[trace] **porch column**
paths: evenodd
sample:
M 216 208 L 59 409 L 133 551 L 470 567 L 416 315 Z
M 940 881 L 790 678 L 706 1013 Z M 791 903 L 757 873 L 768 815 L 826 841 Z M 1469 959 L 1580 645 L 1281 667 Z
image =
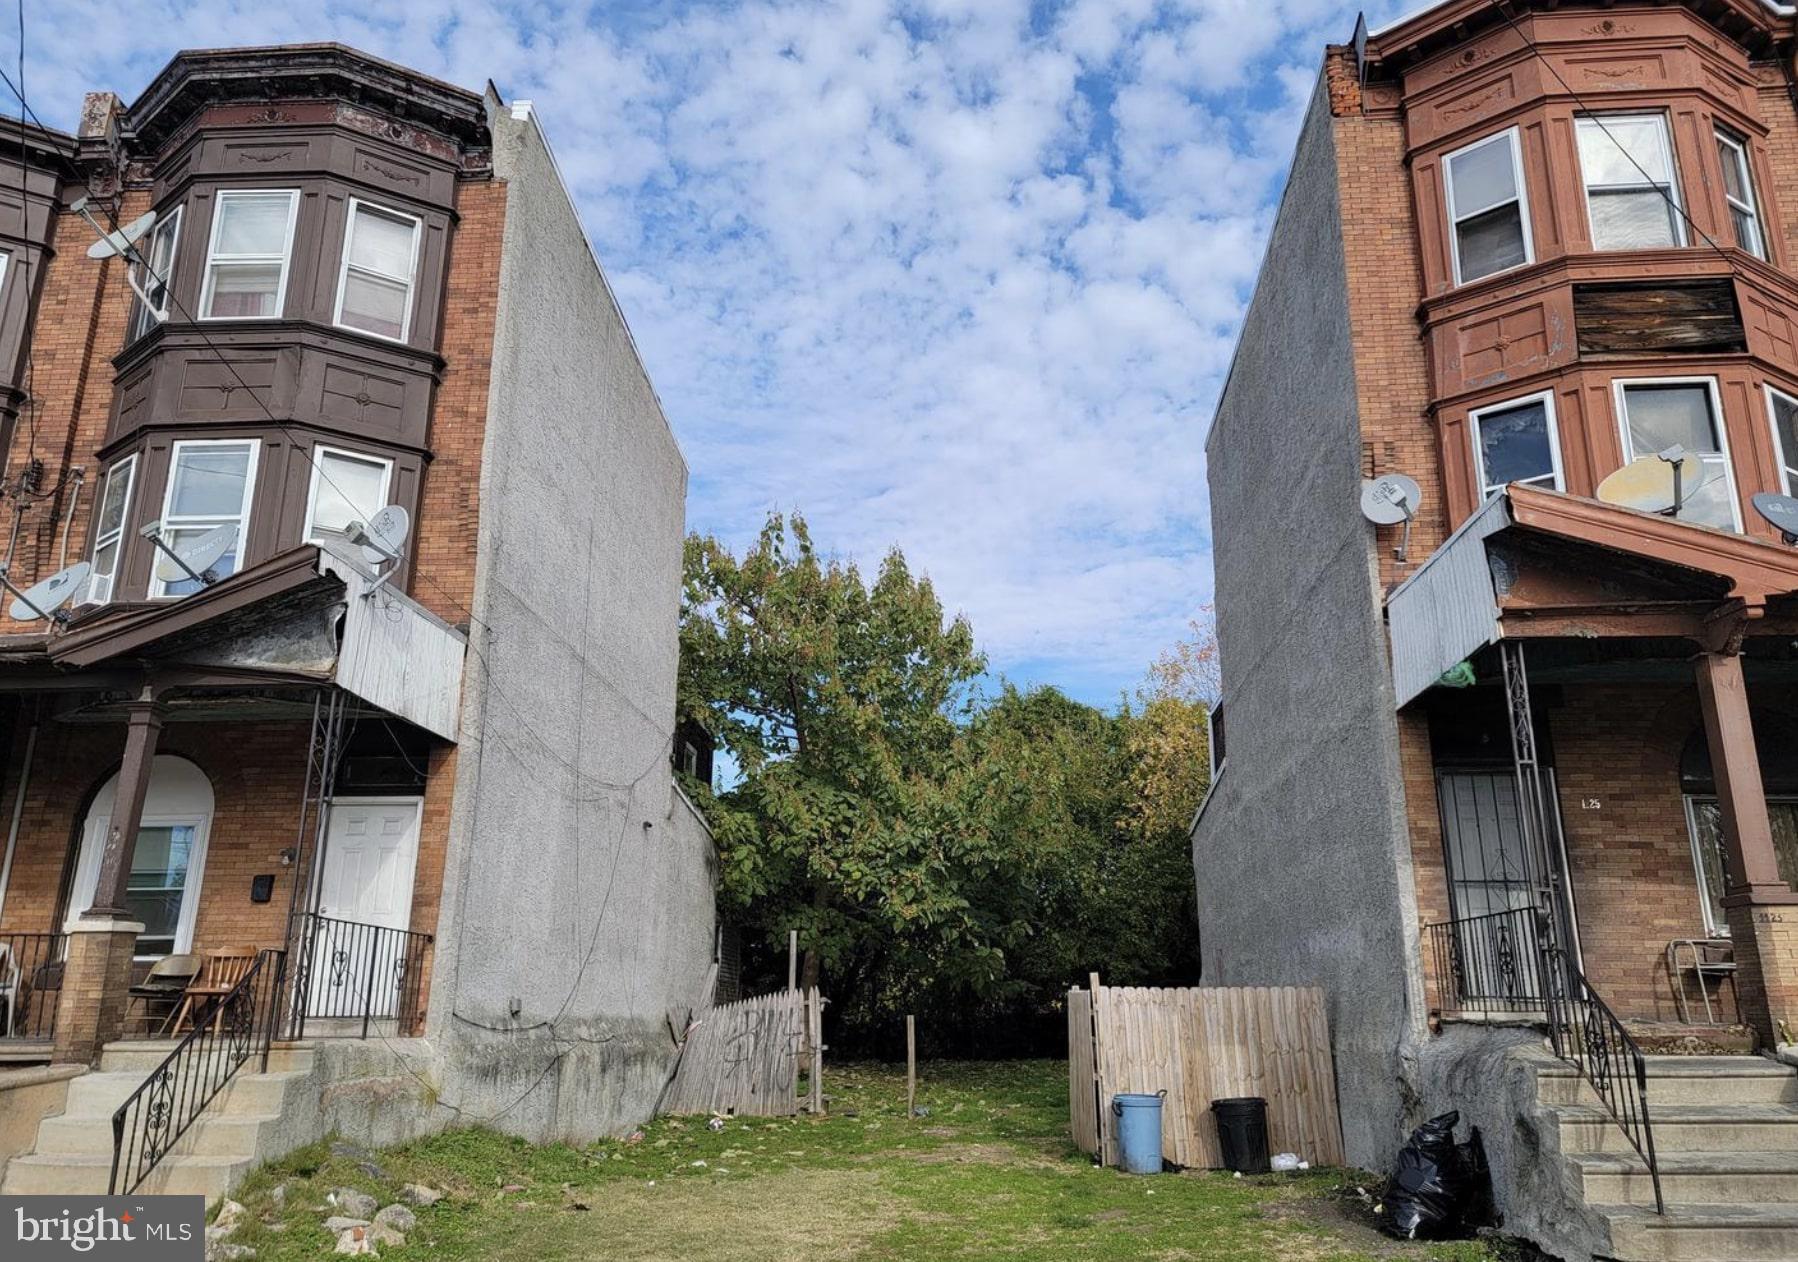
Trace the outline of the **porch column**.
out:
M 1736 984 L 1743 1018 L 1766 1048 L 1796 1040 L 1798 1028 L 1798 899 L 1779 873 L 1740 659 L 1735 653 L 1704 653 L 1697 661 L 1697 681 L 1724 834 L 1728 886 L 1723 901 L 1730 926 L 1736 965 Z
M 123 1034 L 135 943 L 144 926 L 131 918 L 126 904 L 127 886 L 149 781 L 165 711 L 153 686 L 147 684 L 138 699 L 128 704 L 125 748 L 93 903 L 77 920 L 71 931 L 55 1022 L 53 1062 L 95 1064 L 105 1044 Z

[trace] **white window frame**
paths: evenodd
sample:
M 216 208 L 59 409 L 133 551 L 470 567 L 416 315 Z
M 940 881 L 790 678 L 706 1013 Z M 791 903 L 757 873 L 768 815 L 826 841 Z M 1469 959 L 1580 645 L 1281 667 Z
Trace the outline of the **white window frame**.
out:
M 1596 111 L 1576 116 L 1574 154 L 1580 169 L 1582 196 L 1586 208 L 1589 239 L 1594 252 L 1609 252 L 1619 249 L 1683 248 L 1689 245 L 1677 154 L 1672 135 L 1670 120 L 1665 112 L 1652 110 L 1610 112 Z M 1669 175 L 1667 195 L 1671 199 L 1672 219 L 1675 240 L 1672 246 L 1644 247 L 1600 247 L 1595 239 L 1597 235 L 1591 209 L 1591 191 L 1594 186 L 1585 173 L 1579 142 L 1580 128 L 1590 125 L 1604 131 L 1612 120 L 1619 121 L 1651 121 L 1656 124 Z M 1597 185 L 1601 189 L 1643 189 L 1645 184 L 1658 193 L 1660 187 L 1645 179 L 1640 182 L 1627 185 Z
M 1748 215 L 1753 228 L 1754 244 L 1739 247 L 1765 261 L 1770 260 L 1770 248 L 1756 193 L 1754 175 L 1746 140 L 1719 124 L 1713 128 L 1716 142 L 1734 153 L 1747 201 L 1740 201 L 1729 193 L 1727 180 L 1720 186 L 1728 208 L 1739 210 Z
M 285 293 L 291 268 L 292 250 L 300 198 L 300 190 L 275 188 L 220 189 L 214 198 L 200 305 L 199 320 L 224 322 L 281 318 L 285 311 Z M 231 255 L 221 260 L 217 251 L 218 236 L 224 217 L 223 208 L 227 202 L 241 197 L 284 195 L 290 200 L 283 247 L 280 254 Z M 215 265 L 221 262 L 232 264 L 280 264 L 280 278 L 276 294 L 275 309 L 273 316 L 221 316 L 210 314 L 215 284 Z
M 330 455 L 383 466 L 380 497 L 381 503 L 375 511 L 389 502 L 394 466 L 394 462 L 391 458 L 346 448 L 316 444 L 312 447 L 310 463 L 312 468 L 305 514 L 303 521 L 303 543 L 319 544 L 323 541 L 315 532 L 314 515 L 323 474 L 324 457 Z
M 1474 280 L 1485 280 L 1535 263 L 1533 236 L 1528 195 L 1521 155 L 1522 146 L 1519 128 L 1515 126 L 1487 135 L 1444 155 L 1440 162 L 1445 196 L 1445 210 L 1448 218 L 1450 255 L 1454 285 L 1473 282 L 1463 282 L 1459 244 L 1458 227 L 1461 219 L 1490 212 L 1498 207 L 1491 206 L 1463 217 L 1457 216 L 1452 175 L 1452 162 L 1456 157 L 1501 138 L 1505 139 L 1510 151 L 1525 254 L 1524 260 L 1516 265 L 1485 274 Z
M 196 526 L 228 524 L 230 519 L 224 515 L 187 520 L 170 520 L 170 511 L 181 453 L 190 448 L 249 445 L 250 450 L 246 469 L 244 493 L 236 520 L 239 532 L 236 544 L 237 567 L 234 574 L 249 568 L 248 539 L 257 473 L 262 444 L 258 438 L 178 439 L 171 446 L 160 519 L 160 531 L 165 538 L 175 529 Z M 168 584 L 158 577 L 152 567 L 149 595 L 151 599 L 173 599 L 166 589 Z
M 148 264 L 155 259 L 157 241 L 166 235 L 172 238 L 167 266 L 161 279 L 163 284 L 163 306 L 156 309 L 134 295 L 127 341 L 135 342 L 167 319 L 171 299 L 174 275 L 179 256 L 180 232 L 184 207 L 177 205 L 155 225 L 146 242 L 148 249 L 143 252 L 146 262 L 145 291 L 153 289 L 157 281 Z
M 10 269 L 11 257 L 11 251 L 0 250 L 0 293 L 4 293 L 5 282 L 7 273 Z
M 111 572 L 103 576 L 95 569 L 91 575 L 81 604 L 109 604 L 116 589 L 117 577 L 123 565 L 126 539 L 131 523 L 131 507 L 139 458 L 136 452 L 113 463 L 101 478 L 98 497 L 94 507 L 96 528 L 100 523 L 100 517 L 114 479 L 123 471 L 125 479 L 125 490 L 118 531 L 96 534 L 89 558 L 97 558 L 101 549 L 116 539 L 119 543 Z M 106 593 L 101 597 L 95 589 L 103 577 L 106 584 Z
M 1554 393 L 1551 389 L 1472 409 L 1469 413 L 1469 429 L 1476 473 L 1481 487 L 1480 499 L 1482 503 L 1508 484 L 1490 484 L 1485 467 L 1479 424 L 1485 416 L 1518 408 L 1540 401 L 1544 405 L 1551 449 L 1553 486 L 1556 491 L 1565 491 L 1565 485 Z
M 1793 494 L 1794 479 L 1791 475 L 1793 459 L 1798 459 L 1798 452 L 1786 453 L 1780 433 L 1775 404 L 1777 399 L 1785 399 L 1798 409 L 1798 395 L 1768 383 L 1764 388 L 1768 422 L 1779 471 L 1782 491 L 1788 495 Z
M 413 309 L 416 297 L 418 264 L 423 232 L 423 218 L 381 204 L 353 197 L 349 201 L 340 253 L 340 263 L 333 323 L 352 332 L 389 341 L 404 342 L 409 339 Z M 411 247 L 405 286 L 406 292 L 401 334 L 396 338 L 343 323 L 343 310 L 350 265 L 350 245 L 358 210 L 363 208 L 377 215 L 410 222 L 412 230 Z M 391 282 L 394 278 L 368 272 L 380 279 Z
M 1722 400 L 1717 378 L 1709 376 L 1620 377 L 1613 380 L 1613 403 L 1625 463 L 1652 453 L 1635 451 L 1630 437 L 1625 398 L 1626 388 L 1636 386 L 1664 386 L 1701 384 L 1707 387 L 1719 448 L 1717 453 L 1689 453 L 1708 463 L 1714 460 L 1721 460 L 1733 519 L 1733 530 L 1740 534 L 1743 530 L 1743 520 Z M 1701 523 L 1686 522 L 1685 524 L 1705 525 Z

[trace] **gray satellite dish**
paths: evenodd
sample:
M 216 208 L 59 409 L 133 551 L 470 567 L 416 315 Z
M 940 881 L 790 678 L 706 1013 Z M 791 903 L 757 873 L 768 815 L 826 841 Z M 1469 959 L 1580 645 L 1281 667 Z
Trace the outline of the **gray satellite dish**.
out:
M 1759 492 L 1752 497 L 1751 505 L 1761 516 L 1781 532 L 1782 540 L 1788 544 L 1798 543 L 1798 499 L 1788 495 L 1771 492 Z
M 172 549 L 160 539 L 159 525 L 155 534 L 145 533 L 164 554 L 156 568 L 156 577 L 165 584 L 190 579 L 207 586 L 218 580 L 210 569 L 236 544 L 239 528 L 236 524 L 226 524 L 208 531 L 178 551 Z
M 364 555 L 369 564 L 374 565 L 398 560 L 403 546 L 409 534 L 409 516 L 402 506 L 394 504 L 385 507 L 371 517 L 367 523 L 351 523 L 348 532 L 349 541 L 363 548 Z
M 100 239 L 88 247 L 87 254 L 90 259 L 100 260 L 115 256 L 131 257 L 135 252 L 135 243 L 153 228 L 157 219 L 156 211 L 148 212 L 130 224 L 113 232 L 105 232 L 94 222 L 82 204 L 78 208 L 100 234 Z
M 1415 479 L 1401 473 L 1387 473 L 1363 482 L 1360 503 L 1362 514 L 1377 527 L 1403 523 L 1405 529 L 1401 542 L 1394 550 L 1395 558 L 1402 563 L 1406 561 L 1412 522 L 1421 504 L 1421 491 Z
M 42 618 L 65 622 L 67 615 L 60 612 L 60 608 L 87 584 L 92 566 L 84 561 L 64 569 L 21 592 L 0 572 L 0 584 L 16 596 L 9 609 L 11 618 L 21 621 L 32 621 Z

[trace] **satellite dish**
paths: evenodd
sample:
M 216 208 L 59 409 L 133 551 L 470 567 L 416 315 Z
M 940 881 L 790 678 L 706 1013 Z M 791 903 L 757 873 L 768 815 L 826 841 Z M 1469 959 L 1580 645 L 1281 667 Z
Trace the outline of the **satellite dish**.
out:
M 217 579 L 209 577 L 209 571 L 236 543 L 240 527 L 233 523 L 220 526 L 203 534 L 178 551 L 171 551 L 159 537 L 154 540 L 164 553 L 156 568 L 156 577 L 165 584 L 190 579 L 206 584 Z
M 1597 497 L 1604 502 L 1645 512 L 1667 515 L 1675 513 L 1706 481 L 1704 462 L 1676 447 L 1660 453 L 1639 457 L 1607 476 L 1597 487 Z
M 33 621 L 43 617 L 59 621 L 58 610 L 87 584 L 92 566 L 84 561 L 59 571 L 22 592 L 0 573 L 0 582 L 17 597 L 10 606 L 10 617 L 20 621 Z
M 102 232 L 99 240 L 88 247 L 87 256 L 91 259 L 99 260 L 118 255 L 129 257 L 134 251 L 135 243 L 156 224 L 157 212 L 151 211 L 124 227 L 112 232 Z M 85 207 L 81 210 L 85 217 Z
M 1751 505 L 1762 517 L 1780 531 L 1783 541 L 1789 544 L 1798 543 L 1798 499 L 1788 495 L 1771 492 L 1759 492 L 1752 497 Z
M 377 565 L 389 561 L 397 561 L 409 533 L 409 516 L 404 508 L 396 503 L 382 508 L 366 524 L 352 522 L 347 533 L 351 543 L 361 546 L 368 564 Z
M 1375 525 L 1394 525 L 1409 521 L 1416 513 L 1421 502 L 1421 491 L 1415 480 L 1404 474 L 1388 473 L 1376 478 L 1364 480 L 1360 502 L 1363 515 Z

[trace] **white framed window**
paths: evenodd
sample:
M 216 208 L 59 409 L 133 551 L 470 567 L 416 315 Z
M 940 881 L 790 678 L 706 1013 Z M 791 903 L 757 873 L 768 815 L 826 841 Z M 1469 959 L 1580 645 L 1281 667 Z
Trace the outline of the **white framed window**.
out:
M 312 450 L 312 474 L 309 492 L 304 542 L 321 543 L 328 539 L 343 540 L 352 521 L 365 523 L 387 504 L 393 465 L 391 460 L 316 444 Z
M 239 528 L 235 545 L 211 567 L 221 579 L 242 567 L 260 444 L 254 439 L 225 439 L 221 440 L 180 440 L 173 444 L 161 521 L 161 539 L 175 550 L 220 525 L 235 524 Z M 152 574 L 150 597 L 187 595 L 200 587 L 189 578 L 166 582 Z
M 177 206 L 156 223 L 143 252 L 148 269 L 140 269 L 142 285 L 150 300 L 148 304 L 140 297 L 134 299 L 129 330 L 129 341 L 136 340 L 167 319 L 169 307 L 168 287 L 172 284 L 183 208 Z
M 297 190 L 256 190 L 223 190 L 216 195 L 199 318 L 210 320 L 273 318 L 282 315 L 299 194 Z
M 1736 243 L 1740 248 L 1763 259 L 1768 257 L 1767 245 L 1756 198 L 1746 142 L 1738 136 L 1722 128 L 1716 128 L 1715 138 L 1723 176 L 1723 187 Z
M 4 292 L 5 280 L 10 267 L 11 257 L 10 252 L 0 250 L 0 292 Z
M 1798 485 L 1798 398 L 1769 385 L 1766 389 L 1769 418 L 1775 453 L 1780 467 L 1781 489 L 1790 496 Z
M 1446 206 L 1450 224 L 1455 284 L 1460 284 L 1533 262 L 1533 246 L 1518 130 L 1511 128 L 1445 155 L 1443 165 Z
M 1724 852 L 1724 836 L 1720 805 L 1715 795 L 1685 795 L 1686 813 L 1701 904 L 1709 936 L 1729 937 L 1730 930 L 1722 900 L 1728 888 L 1727 864 Z M 1779 875 L 1790 886 L 1798 890 L 1798 797 L 1769 795 L 1766 800 Z
M 337 325 L 394 340 L 404 340 L 408 336 L 422 220 L 416 217 L 351 198 L 349 204 L 334 319 Z
M 122 556 L 138 457 L 134 454 L 112 464 L 102 481 L 95 524 L 95 538 L 91 564 L 92 572 L 83 603 L 104 604 L 112 599 L 116 577 Z
M 1552 390 L 1472 410 L 1469 421 L 1482 500 L 1514 483 L 1564 490 L 1556 413 Z
M 1683 246 L 1686 241 L 1674 156 L 1666 116 L 1659 113 L 1585 115 L 1576 120 L 1577 141 L 1593 246 L 1596 250 L 1635 249 Z
M 1664 377 L 1641 379 L 1617 379 L 1613 384 L 1625 462 L 1678 446 L 1701 460 L 1705 478 L 1698 488 L 1685 487 L 1679 519 L 1739 531 L 1742 526 L 1716 379 L 1708 377 Z

